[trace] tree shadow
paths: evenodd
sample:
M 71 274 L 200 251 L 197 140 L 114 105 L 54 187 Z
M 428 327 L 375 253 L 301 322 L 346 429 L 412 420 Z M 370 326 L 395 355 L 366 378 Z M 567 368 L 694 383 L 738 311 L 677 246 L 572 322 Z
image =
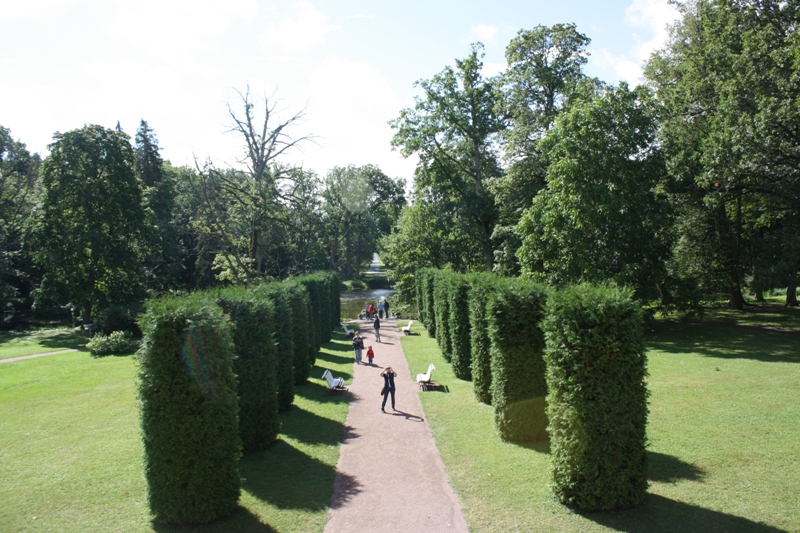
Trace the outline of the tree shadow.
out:
M 278 440 L 269 450 L 248 454 L 240 460 L 240 471 L 242 478 L 242 487 L 256 498 L 282 509 L 300 509 L 312 511 L 326 510 L 330 502 L 335 475 L 335 468 L 303 453 L 282 440 Z
M 43 348 L 43 352 L 60 350 L 65 349 L 85 349 L 86 344 L 90 339 L 86 334 L 70 331 L 52 331 L 50 332 L 0 332 L 0 348 L 16 340 L 23 339 L 27 337 L 35 337 L 37 341 Z
M 648 479 L 655 482 L 674 483 L 680 480 L 701 481 L 704 479 L 706 472 L 702 469 L 691 464 L 669 455 L 656 452 L 648 451 L 647 454 L 649 469 L 648 467 Z
M 648 494 L 644 502 L 638 507 L 618 512 L 600 513 L 591 513 L 579 512 L 580 515 L 600 525 L 619 531 L 630 533 L 700 532 L 707 533 L 782 533 L 784 530 L 744 518 L 669 499 L 660 495 Z
M 543 454 L 551 454 L 551 448 L 549 436 L 547 439 L 539 441 L 533 441 L 513 442 L 512 444 Z
M 330 509 L 337 509 L 345 506 L 358 494 L 362 491 L 361 485 L 355 477 L 338 472 L 334 481 L 334 488 L 330 503 Z
M 283 419 L 281 425 L 281 433 L 301 442 L 311 444 L 338 445 L 341 441 L 341 433 L 343 425 L 337 421 L 326 418 L 305 410 L 298 406 L 294 406 L 291 412 L 291 417 L 288 416 Z
M 240 506 L 229 516 L 207 524 L 197 525 L 182 525 L 184 526 L 164 524 L 153 521 L 152 524 L 153 530 L 157 533 L 227 533 L 233 531 L 244 533 L 277 533 L 277 530 L 263 522 L 246 508 Z
M 748 359 L 766 362 L 781 362 L 800 363 L 800 335 L 738 327 L 718 327 L 705 325 L 669 324 L 655 324 L 654 332 L 648 339 L 647 344 L 650 349 L 676 354 L 695 353 L 708 357 L 727 359 Z

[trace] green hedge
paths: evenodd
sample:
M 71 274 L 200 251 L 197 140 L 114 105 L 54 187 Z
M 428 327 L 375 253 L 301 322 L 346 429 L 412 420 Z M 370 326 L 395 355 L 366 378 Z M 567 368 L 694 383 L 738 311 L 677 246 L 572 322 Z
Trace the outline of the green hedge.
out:
M 489 296 L 499 282 L 499 278 L 495 274 L 483 273 L 470 276 L 469 310 L 470 328 L 471 370 L 474 392 L 477 400 L 486 404 L 491 404 L 491 385 L 492 381 L 491 366 L 491 343 L 489 337 L 487 307 Z
M 447 361 L 451 363 L 452 357 L 452 352 L 449 316 L 449 294 L 454 272 L 441 270 L 435 273 L 433 281 L 434 289 L 434 302 L 436 329 L 436 338 L 442 354 Z
M 321 296 L 320 287 L 321 282 L 318 276 L 307 275 L 299 277 L 293 279 L 303 285 L 308 293 L 310 305 L 310 314 L 311 342 L 313 345 L 313 353 L 310 359 L 312 366 L 315 362 L 317 353 L 321 347 L 321 334 L 320 325 L 321 321 L 320 310 L 320 300 Z
M 292 351 L 293 355 L 292 360 L 294 381 L 294 385 L 301 385 L 307 382 L 310 374 L 312 364 L 311 359 L 313 347 L 312 338 L 310 300 L 306 288 L 299 283 L 292 281 L 284 281 L 282 285 L 286 287 L 292 313 L 292 328 L 293 336 Z
M 545 366 L 543 358 L 544 339 L 540 324 L 543 318 L 547 294 L 547 288 L 526 280 L 514 279 L 498 283 L 497 290 L 490 295 L 487 308 L 491 346 L 491 357 L 492 379 L 491 392 L 495 415 L 496 429 L 503 440 L 519 442 L 547 440 L 547 419 L 545 411 L 546 384 L 545 379 Z
M 260 285 L 254 289 L 260 297 L 267 298 L 272 303 L 274 311 L 274 319 L 276 354 L 276 383 L 279 413 L 290 408 L 294 400 L 295 391 L 294 386 L 294 370 L 293 366 L 294 350 L 293 315 L 288 287 L 279 282 L 273 282 Z
M 238 470 L 240 451 L 237 416 L 238 406 L 235 377 L 232 368 L 234 354 L 230 320 L 217 305 L 198 297 L 149 301 L 147 312 L 139 321 L 144 337 L 139 353 L 139 393 L 145 476 L 148 484 L 148 504 L 157 521 L 180 524 L 209 522 L 232 513 L 237 507 L 240 491 L 240 478 Z
M 563 503 L 588 511 L 620 509 L 636 505 L 643 500 L 647 486 L 646 426 L 648 416 L 643 316 L 641 309 L 631 298 L 631 292 L 607 286 L 578 285 L 568 288 L 552 296 L 548 304 L 547 317 L 543 324 L 546 337 L 547 382 L 554 492 Z
M 333 297 L 331 293 L 332 288 L 329 280 L 324 274 L 324 272 L 317 272 L 313 274 L 319 277 L 320 283 L 320 301 L 319 305 L 320 327 L 320 339 L 323 344 L 330 341 L 332 337 L 332 330 L 334 326 L 334 309 L 332 305 Z
M 449 311 L 449 325 L 452 366 L 456 377 L 463 380 L 472 380 L 471 367 L 469 298 L 470 283 L 468 277 L 462 274 L 452 274 L 449 285 L 448 303 Z
M 233 338 L 236 357 L 232 366 L 236 375 L 239 404 L 239 432 L 244 451 L 256 451 L 266 449 L 277 437 L 279 430 L 276 376 L 276 358 L 273 303 L 268 299 L 260 296 L 258 291 L 249 291 L 240 287 L 209 293 L 228 315 L 235 326 L 233 330 Z
M 426 321 L 423 296 L 423 288 L 421 271 L 417 270 L 414 275 L 414 298 L 417 308 L 417 318 L 423 325 Z
M 421 271 L 423 288 L 423 305 L 425 312 L 425 319 L 424 323 L 431 338 L 436 338 L 436 312 L 434 304 L 434 291 L 436 270 L 430 269 L 424 269 Z

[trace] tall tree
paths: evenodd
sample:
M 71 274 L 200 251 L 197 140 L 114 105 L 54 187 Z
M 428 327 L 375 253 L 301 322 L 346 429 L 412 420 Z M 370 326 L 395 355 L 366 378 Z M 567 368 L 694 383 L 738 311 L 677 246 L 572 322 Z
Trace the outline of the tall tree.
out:
M 533 205 L 523 216 L 518 229 L 523 240 L 519 254 L 524 274 L 553 283 L 612 280 L 635 288 L 639 297 L 648 299 L 657 295 L 656 287 L 665 277 L 665 264 L 671 245 L 666 235 L 670 222 L 667 198 L 660 190 L 666 175 L 664 161 L 656 143 L 657 109 L 649 90 L 643 87 L 631 90 L 623 83 L 617 88 L 611 88 L 591 102 L 576 105 L 560 116 L 542 144 L 549 161 L 546 187 L 533 201 Z
M 429 187 L 438 194 L 457 199 L 462 218 L 469 220 L 475 228 L 485 269 L 490 271 L 494 264 L 492 235 L 496 221 L 496 208 L 488 187 L 490 181 L 500 175 L 497 136 L 506 126 L 496 109 L 496 81 L 482 77 L 483 44 L 478 43 L 471 46 L 470 54 L 464 60 L 457 60 L 455 69 L 449 66 L 429 80 L 420 80 L 414 85 L 423 89 L 424 97 L 417 97 L 415 108 L 402 110 L 399 117 L 389 123 L 396 131 L 391 144 L 407 157 L 415 153 L 419 158 L 415 178 L 419 187 Z
M 9 130 L 0 125 L 0 317 L 4 321 L 13 319 L 14 302 L 27 295 L 32 288 L 29 276 L 30 264 L 22 250 L 25 225 L 30 216 L 37 198 L 40 161 L 38 154 L 31 154 L 23 143 L 13 139 Z
M 800 213 L 800 112 L 796 104 L 800 96 L 798 47 L 800 40 L 797 29 L 800 18 L 800 4 L 777 0 L 695 0 L 678 5 L 684 18 L 673 27 L 669 45 L 650 59 L 645 72 L 668 109 L 663 128 L 663 138 L 671 172 L 681 187 L 678 196 L 687 213 L 705 212 L 699 220 L 707 221 L 706 239 L 698 240 L 697 251 L 714 259 L 732 308 L 741 308 L 744 303 L 742 291 L 748 267 L 754 223 L 760 210 Z M 794 256 L 795 241 L 785 241 L 788 256 Z
M 147 254 L 152 232 L 142 204 L 142 192 L 134 173 L 134 153 L 126 134 L 94 125 L 64 133 L 56 133 L 43 167 L 44 197 L 35 216 L 32 237 L 36 260 L 45 273 L 37 295 L 40 301 L 49 297 L 63 302 L 68 301 L 80 309 L 83 323 L 90 323 L 94 310 L 107 304 L 127 302 L 142 296 L 144 277 L 142 267 L 143 257 Z

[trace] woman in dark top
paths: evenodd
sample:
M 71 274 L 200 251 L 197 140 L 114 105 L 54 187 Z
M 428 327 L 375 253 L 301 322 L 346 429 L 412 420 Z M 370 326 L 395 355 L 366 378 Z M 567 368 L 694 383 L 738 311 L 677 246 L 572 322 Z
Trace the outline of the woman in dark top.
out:
M 385 406 L 389 394 L 391 394 L 392 404 L 392 409 L 395 410 L 395 384 L 394 379 L 397 374 L 393 370 L 391 367 L 387 367 L 380 375 L 384 378 L 385 384 L 382 391 L 383 399 L 381 411 L 385 413 Z

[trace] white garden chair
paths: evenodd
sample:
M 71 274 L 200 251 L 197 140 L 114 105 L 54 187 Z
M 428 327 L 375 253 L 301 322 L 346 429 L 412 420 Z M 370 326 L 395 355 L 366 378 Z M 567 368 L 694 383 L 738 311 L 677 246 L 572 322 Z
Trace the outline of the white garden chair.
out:
M 425 386 L 431 384 L 432 380 L 432 372 L 435 368 L 434 364 L 430 364 L 426 373 L 422 374 L 418 374 L 416 377 L 416 381 L 421 389 Z
M 326 369 L 322 376 L 322 378 L 326 380 L 329 390 L 336 390 L 338 391 L 347 390 L 344 386 L 344 379 L 340 377 L 341 378 L 335 378 L 330 371 Z
M 411 332 L 411 327 L 413 323 L 413 321 L 411 320 L 409 320 L 408 324 L 400 329 L 405 334 L 410 334 Z
M 342 325 L 343 330 L 346 335 L 349 336 L 353 336 L 355 332 L 354 330 L 349 328 L 345 325 Z

